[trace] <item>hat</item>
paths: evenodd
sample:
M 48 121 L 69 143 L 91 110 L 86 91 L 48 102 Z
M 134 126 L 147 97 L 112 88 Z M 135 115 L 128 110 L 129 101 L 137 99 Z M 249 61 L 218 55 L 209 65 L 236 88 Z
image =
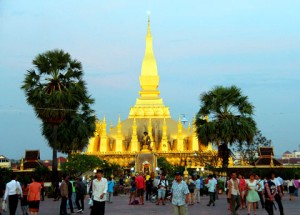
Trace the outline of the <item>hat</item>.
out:
M 179 175 L 182 176 L 182 173 L 180 172 L 176 172 L 175 175 Z

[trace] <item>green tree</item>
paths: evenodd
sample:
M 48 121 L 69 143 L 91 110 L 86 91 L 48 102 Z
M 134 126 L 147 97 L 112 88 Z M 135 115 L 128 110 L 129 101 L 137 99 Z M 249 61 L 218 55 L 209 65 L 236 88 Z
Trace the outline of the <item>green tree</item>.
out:
M 86 172 L 91 171 L 98 168 L 102 168 L 104 162 L 98 157 L 93 155 L 77 154 L 71 154 L 73 155 L 69 155 L 68 158 L 67 162 L 63 163 L 61 166 L 62 171 L 67 173 L 69 175 L 77 178 L 78 177 L 79 177 Z
M 49 169 L 47 167 L 43 166 L 38 166 L 40 167 L 36 167 L 34 171 L 34 175 L 39 178 L 38 179 L 38 180 L 45 181 L 48 179 L 49 179 L 49 177 L 51 173 Z
M 183 166 L 175 166 L 168 162 L 165 157 L 158 157 L 157 160 L 157 164 L 161 171 L 167 174 L 172 175 L 176 172 L 182 172 L 183 174 L 184 168 Z
M 239 142 L 235 148 L 235 151 L 240 153 L 240 156 L 244 163 L 248 163 L 248 164 L 252 165 L 255 163 L 256 159 L 256 155 L 258 152 L 259 147 L 270 147 L 272 142 L 272 141 L 263 136 L 260 130 L 257 130 L 256 134 L 255 134 L 253 142 L 250 143 L 246 142 L 243 144 L 239 144 Z
M 93 101 L 87 94 L 86 85 L 82 78 L 83 74 L 81 63 L 79 61 L 71 59 L 70 54 L 66 53 L 62 50 L 53 50 L 40 54 L 32 61 L 35 68 L 27 71 L 22 87 L 21 87 L 25 92 L 27 103 L 33 106 L 36 116 L 42 120 L 43 126 L 43 133 L 48 140 L 49 145 L 53 150 L 52 177 L 52 182 L 58 181 L 57 166 L 57 151 L 65 151 L 66 146 L 73 143 L 69 140 L 74 139 L 74 135 L 72 134 L 72 138 L 65 138 L 63 140 L 59 140 L 58 131 L 59 126 L 65 121 L 71 122 L 81 114 L 82 108 L 87 108 L 88 110 Z M 51 132 L 47 133 L 47 129 L 51 130 Z M 64 137 L 68 137 L 69 132 Z M 73 145 L 72 147 L 77 147 Z
M 235 86 L 228 87 L 218 86 L 209 91 L 204 93 L 200 96 L 201 106 L 197 114 L 196 119 L 197 134 L 202 143 L 207 146 L 209 142 L 211 142 L 217 145 L 219 155 L 222 159 L 223 168 L 227 168 L 230 154 L 228 146 L 235 143 L 252 142 L 256 131 L 256 124 L 252 117 L 254 106 L 248 101 L 248 97 L 243 95 L 240 89 Z

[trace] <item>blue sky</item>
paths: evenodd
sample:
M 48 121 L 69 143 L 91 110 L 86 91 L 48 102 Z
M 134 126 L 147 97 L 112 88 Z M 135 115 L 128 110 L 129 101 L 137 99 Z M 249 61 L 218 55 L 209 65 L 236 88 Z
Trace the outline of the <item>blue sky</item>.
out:
M 75 58 L 82 62 L 89 92 L 96 101 L 94 107 L 99 118 L 106 116 L 107 120 L 116 123 L 119 114 L 122 120 L 127 118 L 130 106 L 134 106 L 139 90 L 139 76 L 145 48 L 145 38 L 147 27 L 147 10 L 151 11 L 151 27 L 154 49 L 160 77 L 160 91 L 165 104 L 170 107 L 172 117 L 176 119 L 183 113 L 190 121 L 199 108 L 199 95 L 217 85 L 237 85 L 255 106 L 255 120 L 263 135 L 272 140 L 276 155 L 281 155 L 284 151 L 297 149 L 300 142 L 300 58 L 300 2 L 291 0 L 283 1 L 270 0 L 218 1 L 176 1 L 172 0 L 158 1 L 109 1 L 49 0 L 45 1 L 31 0 L 1 0 L 0 5 L 0 70 L 1 74 L 0 85 L 0 153 L 10 158 L 19 159 L 24 156 L 25 149 L 41 149 L 41 159 L 51 159 L 52 153 L 40 131 L 40 121 L 36 119 L 32 107 L 26 104 L 24 94 L 20 89 L 26 71 L 32 68 L 32 61 L 36 55 L 45 51 L 58 48 L 70 53 Z

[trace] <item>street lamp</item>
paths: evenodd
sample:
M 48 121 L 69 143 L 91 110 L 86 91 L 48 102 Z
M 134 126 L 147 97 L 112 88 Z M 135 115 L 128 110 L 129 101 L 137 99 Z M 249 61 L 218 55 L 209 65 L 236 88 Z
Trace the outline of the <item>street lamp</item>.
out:
M 134 167 L 131 167 L 130 172 L 131 172 L 131 176 L 133 176 L 134 172 Z
M 160 168 L 158 167 L 155 168 L 157 175 L 159 175 Z

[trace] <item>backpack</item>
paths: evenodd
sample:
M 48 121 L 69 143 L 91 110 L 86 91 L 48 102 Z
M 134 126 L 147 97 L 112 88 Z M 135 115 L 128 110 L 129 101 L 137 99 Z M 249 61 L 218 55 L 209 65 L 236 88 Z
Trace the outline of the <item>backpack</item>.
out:
M 164 185 L 167 190 L 168 187 L 168 183 L 166 179 L 163 180 L 164 181 Z M 160 188 L 162 180 L 160 180 L 160 181 L 157 187 Z
M 150 179 L 146 181 L 146 187 L 151 188 L 153 184 L 153 181 Z
M 276 187 L 275 183 L 270 180 L 269 180 L 264 184 L 268 184 L 270 191 L 271 195 L 275 195 L 273 194 L 276 193 L 277 189 L 276 191 Z M 266 193 L 265 191 L 265 198 L 269 198 L 268 195 L 267 191 Z
M 188 184 L 188 189 L 190 190 L 194 190 L 196 186 L 194 182 L 193 184 L 192 182 Z

